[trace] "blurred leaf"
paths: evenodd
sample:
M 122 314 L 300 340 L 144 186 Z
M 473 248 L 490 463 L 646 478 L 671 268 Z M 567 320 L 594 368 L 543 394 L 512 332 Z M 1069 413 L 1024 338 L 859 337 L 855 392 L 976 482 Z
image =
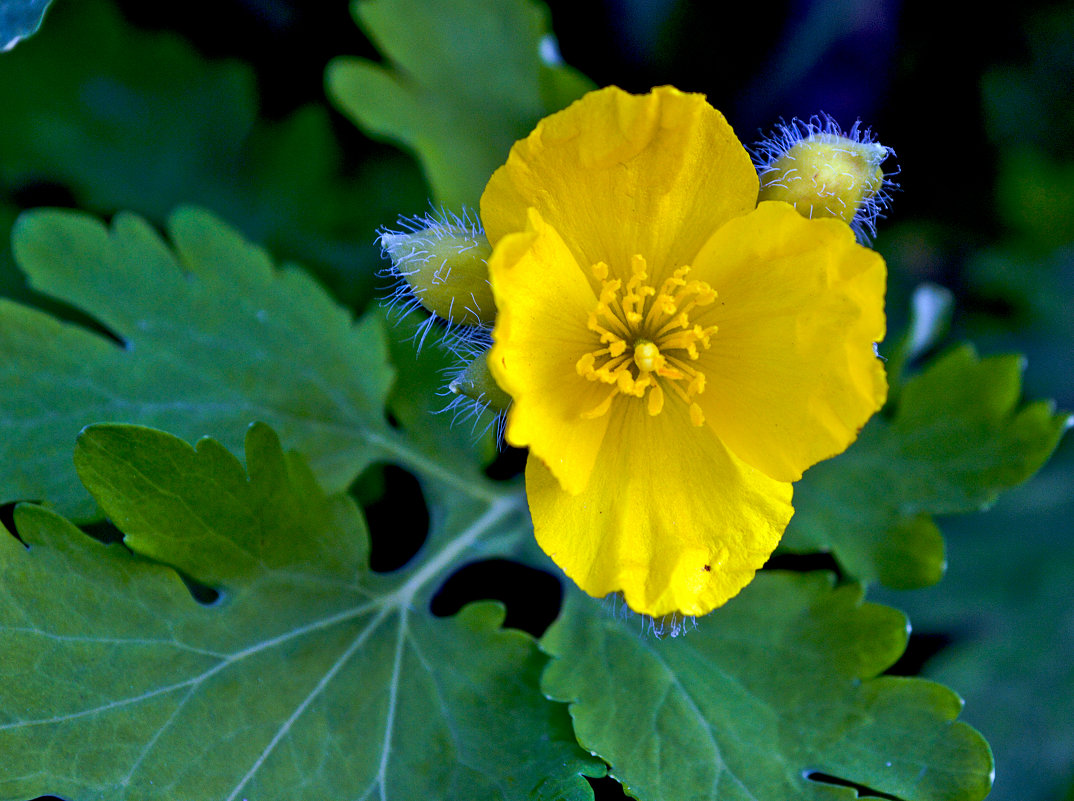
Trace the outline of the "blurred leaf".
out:
M 963 319 L 968 332 L 973 338 L 993 350 L 1016 349 L 1024 352 L 1027 358 L 1026 385 L 1029 392 L 1057 397 L 1063 406 L 1074 405 L 1074 353 L 1070 344 L 1074 339 L 1074 317 L 1071 313 L 1071 299 L 1074 295 L 1074 247 L 1060 248 L 1042 257 L 1027 253 L 1022 247 L 1002 245 L 974 253 L 965 268 L 964 281 L 972 298 L 969 315 Z
M 900 588 L 927 586 L 941 578 L 945 565 L 942 536 L 929 516 L 975 511 L 992 504 L 1001 492 L 1026 480 L 1048 459 L 1068 423 L 1069 415 L 1055 413 L 1051 403 L 1037 402 L 1020 407 L 1022 362 L 1016 355 L 979 359 L 971 348 L 964 345 L 931 363 L 925 371 L 904 384 L 891 420 L 878 416 L 867 425 L 856 443 L 845 454 L 811 468 L 795 487 L 795 513 L 782 545 L 792 551 L 832 550 L 839 563 L 854 579 Z
M 18 530 L 28 549 L 9 537 L 1 537 L 0 666 L 0 797 L 13 801 L 48 792 L 76 799 L 203 801 L 207 799 L 383 798 L 487 801 L 491 799 L 592 799 L 581 772 L 602 773 L 603 766 L 577 749 L 565 710 L 543 699 L 537 685 L 545 661 L 527 634 L 501 629 L 502 609 L 488 603 L 469 606 L 453 619 L 434 619 L 427 610 L 433 588 L 460 550 L 519 514 L 518 498 L 502 497 L 455 537 L 427 550 L 413 567 L 387 577 L 368 572 L 368 538 L 362 515 L 345 495 L 324 496 L 301 458 L 284 454 L 272 430 L 256 424 L 246 435 L 246 469 L 216 441 L 202 439 L 195 449 L 163 432 L 131 426 L 93 426 L 81 435 L 75 457 L 83 480 L 107 514 L 126 533 L 125 545 L 102 546 L 44 508 L 22 505 L 15 511 Z M 159 558 L 222 593 L 216 604 L 202 607 L 191 598 L 174 570 L 144 556 Z
M 588 81 L 559 62 L 544 6 L 530 0 L 356 0 L 352 6 L 357 22 L 387 59 L 385 66 L 347 56 L 330 63 L 326 77 L 329 95 L 359 126 L 413 150 L 421 163 L 431 187 L 435 203 L 451 208 L 475 207 L 490 176 L 505 161 L 512 143 L 528 134 L 537 121 L 592 88 Z
M 1000 171 L 997 182 L 997 207 L 1004 222 L 1039 253 L 1074 242 L 1074 227 L 1070 224 L 1074 216 L 1074 162 L 1060 162 L 1050 158 L 1040 152 L 1023 148 L 1005 155 L 1000 161 Z
M 924 675 L 956 686 L 967 701 L 965 718 L 988 738 L 997 758 L 996 785 L 988 801 L 1052 801 L 1059 798 L 1074 772 L 1074 661 L 1074 603 L 1069 589 L 1074 585 L 1074 543 L 1070 522 L 1074 514 L 1074 441 L 1064 441 L 1054 459 L 1029 483 L 1003 496 L 988 514 L 944 521 L 952 565 L 944 581 L 932 588 L 908 593 L 881 593 L 882 597 L 911 613 L 917 631 L 944 635 L 951 643 L 925 664 Z
M 89 0 L 76 4 L 60 3 L 46 32 L 0 63 L 0 91 L 6 123 L 0 135 L 5 156 L 0 173 L 9 185 L 28 179 L 55 181 L 71 187 L 91 205 L 113 208 L 138 204 L 155 215 L 166 214 L 178 196 L 208 177 L 203 165 L 213 164 L 220 172 L 210 178 L 215 184 L 227 179 L 224 166 L 234 162 L 256 118 L 255 82 L 251 71 L 235 62 L 205 63 L 184 41 L 167 34 L 148 35 L 128 28 L 108 2 Z
M 279 123 L 259 120 L 253 69 L 234 61 L 207 61 L 174 34 L 144 32 L 126 24 L 112 5 L 101 0 L 80 0 L 53 8 L 45 31 L 0 60 L 0 106 L 4 114 L 0 132 L 0 185 L 11 191 L 43 182 L 67 187 L 81 206 L 105 215 L 127 208 L 161 224 L 174 207 L 188 203 L 204 206 L 232 221 L 244 234 L 314 269 L 344 301 L 356 305 L 367 301 L 380 252 L 373 243 L 375 226 L 392 220 L 400 209 L 425 203 L 426 194 L 417 169 L 408 159 L 385 150 L 377 161 L 366 160 L 357 179 L 342 175 L 342 155 L 324 106 L 307 106 Z
M 979 251 L 970 259 L 965 271 L 966 279 L 976 297 L 991 306 L 1005 319 L 995 321 L 1019 333 L 1026 333 L 1028 329 L 1047 332 L 1060 339 L 1068 339 L 1074 336 L 1074 317 L 1069 313 L 1071 295 L 1074 290 L 1074 247 L 1056 249 L 1044 257 L 1034 258 L 1023 250 L 1001 246 Z
M 908 631 L 905 618 L 893 609 L 863 602 L 859 586 L 834 588 L 826 575 L 762 572 L 738 597 L 701 620 L 682 640 L 644 638 L 627 622 L 600 609 L 600 603 L 571 591 L 562 615 L 542 639 L 542 648 L 555 658 L 545 672 L 543 687 L 552 698 L 568 702 L 579 742 L 609 763 L 610 773 L 639 801 L 672 799 L 744 801 L 752 799 L 855 799 L 856 793 L 912 801 L 955 801 L 985 798 L 991 782 L 991 754 L 981 735 L 957 719 L 962 703 L 949 689 L 923 680 L 876 676 L 902 654 Z
M 48 500 L 66 514 L 85 519 L 95 512 L 90 499 L 75 485 L 69 450 L 79 429 L 92 422 L 133 422 L 165 428 L 192 440 L 210 434 L 236 449 L 249 422 L 263 419 L 278 428 L 288 445 L 301 449 L 329 491 L 343 490 L 362 468 L 383 454 L 388 432 L 382 411 L 392 378 L 380 321 L 370 317 L 357 325 L 303 271 L 274 269 L 267 255 L 205 212 L 189 209 L 175 213 L 167 223 L 174 251 L 142 220 L 130 214 L 117 215 L 110 231 L 90 216 L 75 212 L 33 211 L 20 218 L 14 236 L 14 255 L 35 289 L 87 312 L 119 339 L 118 343 L 25 306 L 0 299 L 0 375 L 6 390 L 0 395 L 0 500 Z
M 42 22 L 51 0 L 0 0 L 0 51 L 9 51 L 21 40 L 37 31 Z

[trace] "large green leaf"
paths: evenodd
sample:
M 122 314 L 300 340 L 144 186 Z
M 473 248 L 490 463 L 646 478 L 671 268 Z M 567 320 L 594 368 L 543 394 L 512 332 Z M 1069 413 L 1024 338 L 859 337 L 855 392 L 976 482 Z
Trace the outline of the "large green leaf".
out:
M 81 207 L 104 215 L 130 209 L 160 224 L 177 205 L 194 204 L 209 208 L 281 256 L 302 261 L 349 304 L 365 304 L 380 257 L 373 230 L 425 202 L 426 192 L 418 170 L 411 160 L 386 148 L 376 148 L 377 158 L 364 160 L 356 177 L 343 172 L 341 148 L 324 105 L 310 105 L 279 121 L 260 118 L 254 70 L 236 61 L 209 61 L 173 33 L 149 32 L 132 27 L 104 0 L 59 3 L 50 13 L 47 28 L 0 60 L 0 191 L 16 191 L 44 183 L 65 187 Z
M 902 386 L 892 418 L 875 417 L 847 453 L 813 467 L 795 487 L 795 513 L 782 546 L 793 551 L 831 550 L 842 567 L 854 578 L 900 588 L 925 586 L 941 579 L 945 564 L 943 539 L 930 515 L 971 512 L 989 506 L 1001 492 L 1027 479 L 1047 460 L 1068 424 L 1069 415 L 1056 414 L 1051 404 L 1037 401 L 1020 407 L 1022 363 L 1018 356 L 999 356 L 979 359 L 971 348 L 963 346 L 943 356 Z
M 924 665 L 924 675 L 955 686 L 967 701 L 965 718 L 988 738 L 997 758 L 996 785 L 988 801 L 1056 801 L 1074 774 L 1074 674 L 1074 618 L 1070 588 L 1074 585 L 1074 547 L 1070 522 L 1074 514 L 1074 442 L 1066 440 L 1055 457 L 1033 481 L 1003 496 L 986 515 L 969 516 L 944 522 L 950 556 L 949 574 L 936 586 L 912 592 L 885 592 L 882 596 L 911 613 L 916 630 L 942 638 L 945 647 Z
M 564 708 L 543 699 L 537 685 L 545 661 L 528 635 L 501 629 L 502 611 L 493 604 L 472 605 L 452 619 L 435 619 L 427 612 L 431 592 L 460 554 L 491 534 L 525 520 L 519 497 L 509 493 L 480 506 L 461 504 L 446 515 L 413 565 L 392 575 L 373 575 L 367 570 L 368 541 L 363 518 L 348 496 L 324 496 L 301 458 L 284 454 L 270 429 L 256 424 L 246 436 L 246 469 L 216 441 L 202 440 L 195 449 L 163 432 L 132 426 L 92 426 L 81 435 L 75 456 L 82 479 L 105 511 L 125 533 L 127 546 L 99 544 L 44 507 L 21 505 L 15 515 L 24 548 L 11 537 L 0 537 L 0 798 L 18 801 L 46 792 L 74 799 L 198 801 L 355 798 L 584 800 L 592 796 L 580 772 L 600 774 L 603 766 L 577 749 Z M 175 571 L 161 561 L 221 592 L 212 606 L 196 604 Z
M 0 500 L 49 500 L 63 512 L 82 519 L 93 514 L 93 503 L 78 486 L 69 459 L 76 432 L 89 423 L 109 421 L 154 425 L 192 440 L 210 434 L 237 452 L 247 424 L 260 419 L 276 426 L 287 445 L 302 450 L 329 491 L 342 490 L 372 460 L 379 457 L 389 433 L 382 410 L 392 377 L 380 320 L 372 317 L 356 325 L 306 273 L 293 269 L 275 271 L 267 255 L 206 213 L 189 209 L 175 213 L 167 224 L 174 251 L 140 218 L 118 214 L 110 230 L 85 214 L 54 211 L 29 212 L 19 219 L 14 236 L 15 256 L 35 289 L 92 315 L 120 341 L 57 320 L 35 309 L 0 300 L 0 377 L 6 389 L 0 395 Z
M 436 202 L 450 208 L 475 207 L 489 177 L 505 160 L 513 142 L 527 135 L 540 118 L 563 107 L 592 87 L 587 80 L 560 63 L 544 7 L 530 0 L 356 0 L 352 6 L 358 23 L 388 60 L 386 67 L 357 58 L 340 58 L 329 65 L 326 79 L 330 96 L 355 122 L 372 133 L 388 137 L 414 151 L 423 166 Z
M 962 702 L 948 689 L 924 680 L 877 676 L 903 652 L 908 628 L 905 618 L 892 608 L 863 603 L 859 586 L 832 587 L 825 575 L 763 572 L 736 599 L 697 622 L 697 629 L 678 639 L 645 637 L 634 625 L 577 592 L 570 593 L 562 616 L 544 636 L 541 646 L 554 657 L 542 684 L 551 697 L 568 703 L 580 744 L 609 762 L 610 772 L 639 801 L 674 799 L 736 801 L 855 798 L 855 791 L 905 801 L 969 801 L 985 797 L 991 782 L 991 757 L 987 744 L 971 727 L 956 721 Z

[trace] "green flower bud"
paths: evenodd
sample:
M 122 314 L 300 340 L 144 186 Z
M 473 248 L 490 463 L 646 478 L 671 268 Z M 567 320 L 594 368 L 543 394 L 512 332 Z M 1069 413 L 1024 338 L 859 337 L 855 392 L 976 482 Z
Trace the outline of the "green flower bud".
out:
M 891 149 L 874 141 L 869 130 L 861 131 L 857 122 L 845 135 L 837 123 L 827 116 L 816 116 L 807 123 L 796 119 L 779 127 L 770 138 L 756 148 L 760 185 L 759 201 L 774 200 L 790 203 L 805 217 L 837 217 L 851 225 L 862 239 L 875 232 L 875 222 L 890 200 L 890 191 L 894 188 L 880 166 L 892 153 Z
M 511 404 L 512 399 L 496 382 L 488 367 L 487 360 L 489 348 L 485 348 L 466 363 L 463 369 L 448 386 L 449 393 L 461 395 L 483 404 L 493 412 L 505 412 Z
M 408 304 L 412 298 L 428 311 L 453 325 L 489 325 L 495 320 L 495 307 L 488 277 L 487 259 L 491 254 L 491 247 L 479 223 L 464 214 L 445 221 L 432 216 L 399 219 L 407 231 L 382 231 L 379 240 L 383 251 L 392 260 L 392 272 L 401 279 L 394 300 L 404 299 Z

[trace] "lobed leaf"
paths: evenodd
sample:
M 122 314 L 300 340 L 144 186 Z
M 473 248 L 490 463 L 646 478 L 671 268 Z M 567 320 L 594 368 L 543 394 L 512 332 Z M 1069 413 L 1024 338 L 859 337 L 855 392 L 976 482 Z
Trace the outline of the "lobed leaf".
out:
M 528 635 L 501 629 L 502 609 L 487 603 L 469 606 L 453 619 L 435 619 L 426 611 L 435 582 L 464 549 L 520 517 L 517 497 L 504 496 L 400 573 L 380 577 L 367 571 L 368 538 L 363 517 L 348 496 L 323 494 L 301 458 L 283 453 L 274 432 L 259 423 L 246 433 L 246 469 L 217 442 L 203 439 L 195 448 L 163 432 L 132 426 L 92 426 L 80 436 L 76 456 L 80 474 L 101 506 L 125 533 L 127 547 L 98 544 L 49 509 L 21 504 L 15 521 L 26 548 L 10 537 L 0 538 L 0 798 L 18 801 L 46 792 L 70 798 L 187 801 L 296 798 L 591 799 L 581 772 L 600 773 L 602 766 L 577 749 L 564 709 L 541 698 L 537 679 L 545 661 Z M 196 604 L 174 570 L 153 557 L 221 592 L 212 606 Z
M 355 0 L 352 7 L 356 20 L 388 60 L 385 66 L 357 58 L 341 57 L 329 64 L 326 80 L 330 98 L 361 127 L 398 142 L 414 152 L 423 167 L 436 203 L 450 208 L 475 207 L 490 176 L 505 160 L 512 144 L 527 135 L 539 119 L 571 102 L 592 87 L 588 81 L 560 62 L 544 8 L 531 0 Z
M 1049 457 L 1067 427 L 1069 415 L 1055 413 L 1050 403 L 1036 402 L 1020 406 L 1022 363 L 1018 356 L 998 356 L 981 359 L 965 345 L 936 360 L 925 371 L 903 384 L 892 419 L 874 418 L 846 454 L 811 468 L 795 487 L 795 513 L 781 547 L 794 551 L 831 550 L 840 564 L 854 579 L 900 588 L 925 586 L 941 579 L 945 565 L 943 538 L 930 516 L 975 511 L 989 506 L 999 494 L 1029 478 Z
M 174 251 L 141 219 L 129 214 L 116 215 L 110 230 L 86 214 L 62 211 L 33 211 L 21 216 L 14 234 L 15 257 L 35 289 L 93 316 L 118 342 L 31 308 L 0 299 L 0 376 L 6 388 L 0 397 L 0 502 L 47 499 L 62 512 L 82 520 L 94 515 L 93 503 L 77 485 L 70 461 L 70 445 L 83 425 L 104 421 L 137 423 L 164 428 L 192 440 L 210 434 L 237 451 L 248 423 L 265 420 L 278 429 L 286 442 L 308 456 L 319 479 L 331 492 L 345 488 L 366 465 L 382 455 L 388 430 L 382 409 L 392 380 L 383 330 L 375 317 L 355 323 L 310 277 L 295 269 L 276 271 L 266 255 L 206 212 L 184 208 L 168 219 Z
M 855 586 L 834 587 L 824 574 L 792 574 L 764 571 L 734 600 L 702 619 L 681 639 L 652 639 L 578 592 L 570 592 L 563 614 L 541 640 L 542 648 L 553 657 L 542 682 L 548 696 L 568 703 L 580 744 L 608 762 L 610 771 L 638 801 L 673 799 L 735 801 L 856 798 L 856 793 L 908 801 L 958 801 L 985 798 L 991 785 L 992 763 L 989 747 L 975 730 L 956 720 L 962 703 L 952 691 L 928 681 L 877 675 L 895 661 L 905 646 L 908 628 L 905 618 L 892 608 L 862 603 L 862 590 Z
M 945 647 L 925 663 L 923 675 L 957 687 L 967 701 L 966 719 L 986 735 L 997 757 L 997 779 L 989 801 L 1023 801 L 1059 798 L 1070 779 L 1074 756 L 1074 663 L 1061 655 L 1074 653 L 1074 617 L 1071 613 L 1070 587 L 1074 584 L 1074 544 L 1069 535 L 1074 508 L 1074 443 L 1067 441 L 1049 464 L 1031 482 L 1003 496 L 987 515 L 949 520 L 945 526 L 951 558 L 950 572 L 940 584 L 915 592 L 886 593 L 912 616 L 917 630 L 940 636 Z

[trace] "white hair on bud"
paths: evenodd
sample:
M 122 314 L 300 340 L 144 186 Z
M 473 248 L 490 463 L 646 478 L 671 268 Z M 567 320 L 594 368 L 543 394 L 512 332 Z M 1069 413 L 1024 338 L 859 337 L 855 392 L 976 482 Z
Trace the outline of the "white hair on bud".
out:
M 471 422 L 471 432 L 475 438 L 480 438 L 495 425 L 497 447 L 503 447 L 506 422 L 506 412 L 500 411 L 484 400 L 484 396 L 474 398 L 457 391 L 457 383 L 471 361 L 482 356 L 493 344 L 490 327 L 474 326 L 450 331 L 442 342 L 456 359 L 456 363 L 442 370 L 444 384 L 438 395 L 447 399 L 447 403 L 435 413 L 440 414 L 451 413 L 452 425 Z
M 789 150 L 801 142 L 815 141 L 829 142 L 838 138 L 848 139 L 856 144 L 875 149 L 875 161 L 877 165 L 896 155 L 893 149 L 876 141 L 871 128 L 863 128 L 861 120 L 857 120 L 845 132 L 834 118 L 822 111 L 805 120 L 795 117 L 788 123 L 782 119 L 766 137 L 749 149 L 754 165 L 763 184 L 765 176 L 778 169 L 775 165 Z M 893 171 L 885 172 L 881 186 L 874 194 L 863 199 L 860 207 L 854 217 L 851 226 L 860 241 L 867 242 L 876 234 L 876 222 L 884 217 L 884 212 L 891 203 L 893 193 L 899 189 L 899 185 L 890 179 L 900 171 L 897 165 Z
M 639 637 L 651 636 L 659 641 L 667 637 L 674 638 L 684 636 L 698 628 L 697 617 L 676 612 L 657 617 L 636 612 L 629 607 L 620 593 L 612 593 L 604 599 L 605 607 L 613 617 L 626 621 L 634 620 L 637 624 Z
M 385 303 L 390 315 L 398 320 L 412 312 L 418 310 L 427 315 L 411 337 L 420 352 L 429 333 L 438 326 L 443 327 L 445 335 L 466 327 L 451 322 L 429 312 L 422 303 L 419 292 L 406 280 L 406 276 L 420 268 L 427 267 L 433 257 L 430 247 L 421 247 L 421 242 L 415 240 L 414 235 L 424 232 L 429 245 L 448 236 L 457 236 L 460 231 L 475 238 L 484 237 L 484 229 L 476 212 L 465 208 L 457 214 L 442 207 L 421 215 L 400 215 L 397 220 L 397 230 L 382 228 L 377 230 L 377 240 L 384 258 L 388 259 L 390 265 L 377 272 L 378 276 L 392 280 Z M 400 259 L 394 247 L 405 239 L 410 246 Z M 467 305 L 467 309 L 476 318 L 478 313 Z M 436 269 L 449 269 L 446 262 Z

